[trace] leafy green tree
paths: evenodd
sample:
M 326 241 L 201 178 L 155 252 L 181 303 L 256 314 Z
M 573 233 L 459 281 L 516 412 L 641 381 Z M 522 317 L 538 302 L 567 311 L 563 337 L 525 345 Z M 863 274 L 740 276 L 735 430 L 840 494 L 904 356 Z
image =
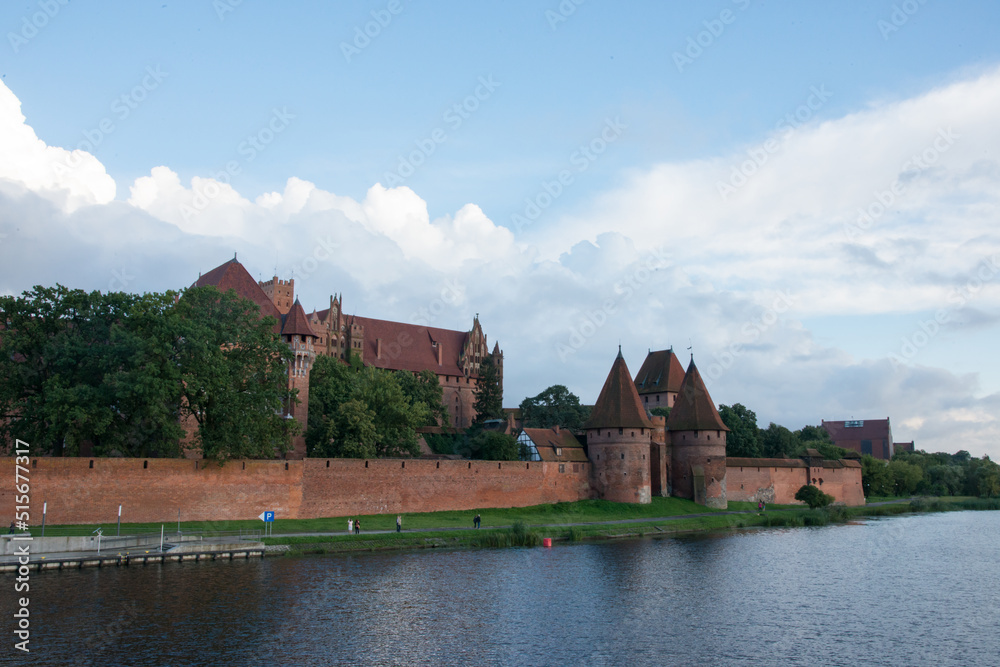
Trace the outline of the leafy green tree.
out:
M 515 438 L 511 435 L 495 431 L 488 431 L 482 430 L 470 438 L 468 442 L 468 447 L 470 458 L 499 461 L 515 461 L 520 459 L 520 447 Z
M 336 418 L 341 405 L 352 399 L 356 392 L 359 369 L 354 368 L 338 358 L 327 356 L 317 356 L 310 372 L 309 391 L 309 406 L 307 426 L 305 437 L 308 456 L 340 456 L 338 448 L 334 443 L 338 433 L 338 425 Z
M 834 497 L 828 494 L 823 493 L 818 487 L 808 484 L 801 487 L 796 493 L 794 499 L 807 503 L 810 509 L 814 509 L 828 506 L 834 501 Z
M 553 385 L 534 397 L 525 398 L 520 404 L 523 426 L 531 428 L 550 428 L 557 425 L 564 428 L 575 430 L 582 428 L 590 412 L 588 408 L 580 404 L 578 397 L 562 385 Z
M 449 416 L 443 402 L 443 389 L 436 374 L 426 369 L 417 373 L 406 371 L 397 371 L 396 376 L 404 393 L 411 404 L 423 403 L 428 409 L 428 421 L 420 426 L 440 426 L 446 428 L 450 427 Z
M 669 415 L 672 408 L 660 406 L 652 408 L 649 412 L 655 416 L 661 416 L 669 419 Z
M 410 403 L 395 374 L 372 367 L 367 367 L 359 375 L 356 399 L 363 403 L 373 415 L 377 441 L 376 446 L 376 457 L 395 457 L 405 455 L 415 456 L 420 454 L 416 429 L 430 420 L 430 409 L 424 404 L 419 402 L 415 404 Z
M 52 288 L 38 287 L 19 296 L 0 296 L 0 319 L 4 326 L 0 341 L 0 372 L 5 379 L 0 385 L 0 442 L 9 446 L 18 438 L 28 442 L 34 453 L 46 455 L 78 455 L 83 444 L 90 444 L 97 456 L 178 456 L 178 440 L 183 432 L 177 420 L 180 399 L 179 378 L 169 337 L 165 333 L 165 319 L 173 305 L 173 293 L 140 295 L 88 293 L 58 285 Z
M 771 422 L 768 428 L 760 431 L 761 448 L 764 457 L 773 458 L 787 458 L 795 455 L 800 446 L 799 441 L 795 434 L 785 427 Z
M 298 423 L 282 416 L 282 408 L 289 401 L 297 401 L 296 396 L 288 390 L 288 365 L 293 357 L 291 350 L 274 332 L 276 322 L 272 317 L 260 318 L 258 305 L 239 296 L 232 290 L 221 294 L 214 286 L 185 289 L 175 307 L 172 327 L 181 374 L 182 414 L 190 415 L 198 425 L 194 438 L 195 447 L 207 458 L 222 462 L 234 458 L 269 458 L 288 451 Z
M 909 495 L 915 492 L 923 477 L 923 470 L 917 465 L 900 460 L 893 460 L 888 463 L 887 468 L 890 477 L 892 481 L 894 495 L 901 496 Z
M 377 454 L 377 444 L 378 433 L 375 422 L 375 415 L 365 404 L 358 400 L 352 399 L 340 404 L 337 409 L 336 414 L 330 425 L 330 436 L 328 441 L 337 445 L 335 455 L 348 458 L 375 458 Z
M 760 458 L 763 454 L 760 431 L 757 425 L 755 413 L 741 404 L 737 403 L 731 406 L 719 405 L 719 414 L 725 424 L 730 430 L 726 437 L 726 456 Z
M 491 419 L 499 419 L 503 417 L 502 385 L 499 370 L 494 361 L 492 354 L 484 357 L 479 369 L 479 377 L 475 391 L 474 409 L 476 413 L 475 423 L 482 423 Z
M 861 459 L 862 471 L 862 482 L 863 492 L 866 497 L 874 496 L 878 497 L 895 495 L 893 479 L 889 473 L 886 463 L 868 454 L 864 454 Z

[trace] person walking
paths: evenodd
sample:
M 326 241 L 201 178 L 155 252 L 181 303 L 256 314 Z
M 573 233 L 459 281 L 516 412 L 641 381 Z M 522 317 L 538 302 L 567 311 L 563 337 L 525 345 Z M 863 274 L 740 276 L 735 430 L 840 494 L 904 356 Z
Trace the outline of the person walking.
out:
M 360 519 L 355 519 L 354 526 L 355 534 L 360 534 Z
M 397 533 L 401 532 L 401 515 L 397 515 L 396 522 L 396 527 Z
M 354 523 L 352 518 L 348 518 L 348 531 L 349 533 L 353 532 L 353 527 Z
M 478 513 L 474 518 L 474 527 L 479 530 L 481 523 L 481 517 Z

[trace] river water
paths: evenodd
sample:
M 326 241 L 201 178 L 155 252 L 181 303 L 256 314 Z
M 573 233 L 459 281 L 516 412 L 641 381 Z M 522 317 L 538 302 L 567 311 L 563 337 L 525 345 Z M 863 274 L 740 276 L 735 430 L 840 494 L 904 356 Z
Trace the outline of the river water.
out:
M 869 520 L 863 524 L 564 545 L 551 548 L 409 552 L 156 565 L 32 574 L 30 600 L 32 627 L 30 656 L 13 651 L 11 634 L 0 653 L 5 664 L 70 665 L 588 665 L 1000 665 L 1000 512 L 960 512 Z M 4 595 L 4 617 L 10 626 L 13 594 Z

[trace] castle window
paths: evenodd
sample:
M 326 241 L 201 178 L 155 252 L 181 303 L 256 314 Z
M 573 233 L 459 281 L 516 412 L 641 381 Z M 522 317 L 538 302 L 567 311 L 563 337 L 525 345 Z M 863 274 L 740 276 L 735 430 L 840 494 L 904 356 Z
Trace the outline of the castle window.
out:
M 711 437 L 709 433 L 706 437 L 708 442 L 709 441 L 711 440 Z
M 625 454 L 623 453 L 621 453 L 621 459 L 624 460 L 625 458 Z
M 644 403 L 648 403 L 648 396 L 645 396 L 644 399 Z
M 561 473 L 565 473 L 565 464 L 560 464 L 559 467 L 559 472 Z
M 656 397 L 656 402 L 659 403 L 660 401 L 660 397 L 658 394 Z
M 619 435 L 623 435 L 623 428 L 620 428 L 618 429 Z
M 630 433 L 630 437 L 634 437 L 634 431 Z
M 556 450 L 556 455 L 558 456 L 562 456 L 562 449 L 557 447 Z

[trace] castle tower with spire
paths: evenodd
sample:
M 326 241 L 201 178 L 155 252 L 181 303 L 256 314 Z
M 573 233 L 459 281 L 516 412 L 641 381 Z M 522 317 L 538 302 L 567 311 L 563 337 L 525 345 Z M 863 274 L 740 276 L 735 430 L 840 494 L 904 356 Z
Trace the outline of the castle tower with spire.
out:
M 318 338 L 309 324 L 307 317 L 298 299 L 296 299 L 286 314 L 282 316 L 281 338 L 289 345 L 295 357 L 289 367 L 289 388 L 297 390 L 298 403 L 289 402 L 286 408 L 287 417 L 296 419 L 300 426 L 300 432 L 293 438 L 292 449 L 287 458 L 301 459 L 306 457 L 305 430 L 306 432 L 309 398 L 309 382 L 310 372 L 316 357 L 315 344 Z
M 593 485 L 599 497 L 611 501 L 647 504 L 651 502 L 650 464 L 649 460 L 651 436 L 654 427 L 641 403 L 635 386 L 620 349 L 585 427 L 589 457 L 592 463 Z
M 679 389 L 672 409 L 666 422 L 667 434 L 671 448 L 671 474 L 673 495 L 689 499 L 712 508 L 723 509 L 727 508 L 726 475 L 726 434 L 729 429 L 724 424 L 708 392 L 692 357 Z

